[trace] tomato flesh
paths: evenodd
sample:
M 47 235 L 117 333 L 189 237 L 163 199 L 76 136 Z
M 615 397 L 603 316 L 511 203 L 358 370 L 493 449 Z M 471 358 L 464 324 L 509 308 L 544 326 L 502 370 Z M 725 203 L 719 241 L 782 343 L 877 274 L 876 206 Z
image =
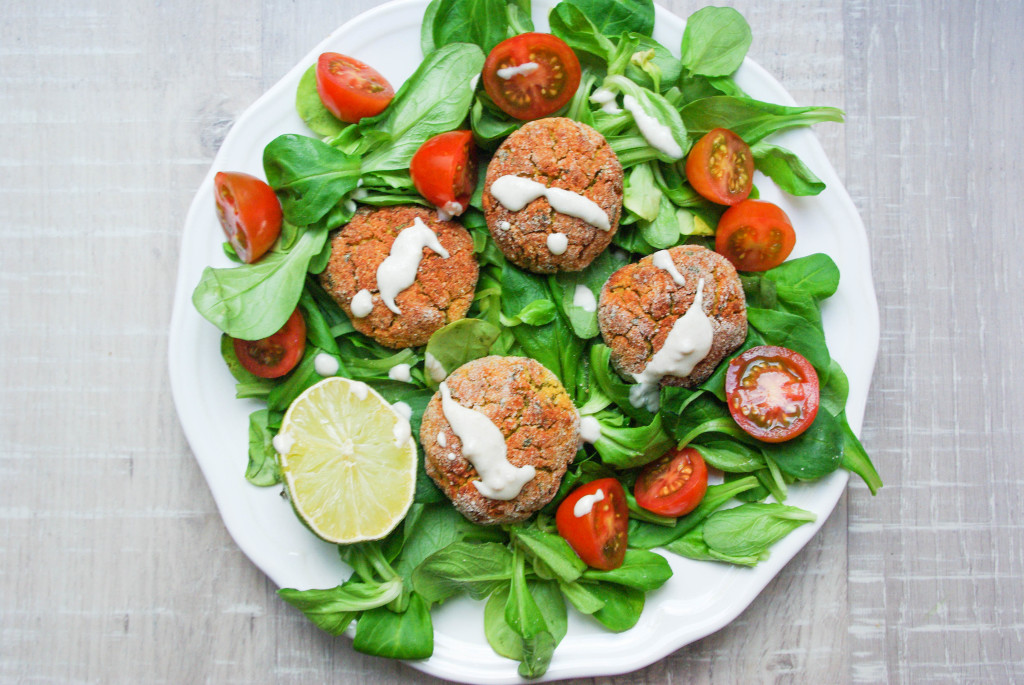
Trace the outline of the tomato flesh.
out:
M 332 52 L 327 52 L 320 55 L 317 63 L 316 76 L 317 89 L 324 106 L 336 117 L 342 121 L 350 123 L 358 123 L 362 118 L 374 116 L 384 110 L 394 97 L 394 90 L 388 81 L 376 70 L 360 61 L 348 56 Z
M 808 429 L 817 415 L 820 400 L 819 381 L 815 370 L 808 360 L 795 351 L 775 346 L 760 346 L 749 349 L 730 361 L 726 374 L 725 387 L 727 402 L 731 414 L 739 426 L 750 435 L 765 442 L 781 442 L 794 438 Z
M 271 336 L 258 340 L 252 341 L 235 338 L 233 344 L 236 355 L 241 365 L 252 374 L 265 378 L 277 378 L 283 376 L 295 368 L 304 354 L 306 341 L 306 326 L 301 311 L 297 307 L 282 328 Z
M 716 128 L 704 135 L 693 147 L 687 158 L 686 167 L 686 175 L 693 188 L 703 197 L 718 204 L 734 205 L 748 198 L 753 186 L 754 159 L 749 146 L 738 136 L 728 129 Z
M 468 207 L 477 179 L 477 164 L 472 132 L 467 130 L 459 130 L 441 134 L 426 141 L 413 156 L 410 166 L 410 173 L 417 191 L 430 202 L 450 215 L 459 215 Z
M 795 232 L 788 217 L 782 209 L 772 203 L 759 200 L 746 200 L 726 210 L 720 219 L 716 234 L 715 250 L 727 258 L 739 271 L 764 271 L 780 265 L 791 253 L 796 241 Z
M 218 172 L 215 176 L 215 202 L 218 218 L 228 240 L 241 260 L 246 263 L 253 263 L 269 250 L 280 234 L 282 222 L 282 212 L 279 200 L 268 184 L 253 176 L 239 172 Z
M 708 474 L 706 465 L 698 450 L 691 448 L 673 449 L 657 460 L 645 466 L 638 475 L 634 490 L 638 506 L 654 513 L 665 516 L 676 517 L 690 513 L 699 505 L 706 492 L 708 484 Z
M 505 40 L 492 49 L 485 62 L 482 74 L 485 91 L 499 108 L 511 116 L 521 120 L 530 120 L 548 116 L 563 107 L 573 97 L 580 83 L 581 69 L 579 61 L 572 49 L 558 37 L 543 33 L 524 33 Z
M 579 487 L 567 496 L 559 506 L 556 513 L 556 525 L 559 533 L 569 544 L 580 558 L 591 567 L 606 570 L 618 568 L 623 563 L 628 541 L 628 509 L 623 488 L 615 478 L 605 478 L 596 480 Z M 576 515 L 577 502 L 588 496 L 589 508 L 583 505 L 580 517 Z

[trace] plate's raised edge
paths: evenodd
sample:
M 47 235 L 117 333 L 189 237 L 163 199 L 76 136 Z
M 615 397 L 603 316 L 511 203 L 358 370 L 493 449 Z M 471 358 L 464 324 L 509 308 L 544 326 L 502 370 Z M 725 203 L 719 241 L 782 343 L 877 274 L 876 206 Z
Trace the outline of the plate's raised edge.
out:
M 748 585 L 743 594 L 700 623 L 702 635 L 681 641 L 668 639 L 646 644 L 646 651 L 634 661 L 620 661 L 615 668 L 601 668 L 600 674 L 624 673 L 644 667 L 729 624 L 760 594 L 763 589 L 818 531 L 844 491 L 849 475 L 844 471 L 838 471 L 828 485 L 827 512 L 814 524 L 800 528 L 790 539 L 796 544 L 784 554 L 774 554 L 761 568 L 771 573 L 758 574 L 756 583 Z M 872 280 L 866 231 L 854 205 L 816 137 L 811 134 L 812 144 L 816 149 L 816 169 L 845 208 L 844 215 L 854 223 L 848 230 L 856 244 L 858 280 L 871 286 L 860 290 L 861 300 L 871 318 L 863 339 L 870 344 L 871 369 L 877 357 L 879 337 L 878 310 Z M 228 148 L 242 125 L 262 101 L 279 97 L 282 90 L 294 88 L 309 62 L 340 34 L 349 30 L 351 25 L 399 10 L 414 9 L 422 15 L 423 0 L 394 0 L 358 15 L 335 30 L 311 51 L 305 60 L 301 61 L 246 110 L 224 140 L 223 147 Z M 179 282 L 174 301 L 168 350 L 172 391 L 179 415 L 184 419 L 194 410 L 185 404 L 186 394 L 180 380 L 188 351 L 173 331 L 179 331 L 191 302 L 190 269 L 183 258 L 178 269 Z M 419 670 L 433 675 L 476 683 L 526 683 L 514 673 L 514 667 L 502 674 L 495 673 L 492 665 L 480 665 L 486 669 L 479 672 L 454 653 L 450 659 L 432 659 L 408 663 Z M 228 531 L 244 551 L 270 576 L 274 577 L 258 550 L 260 542 L 233 515 L 226 512 L 224 504 L 232 495 L 217 485 L 219 478 L 212 475 L 203 459 L 199 461 Z M 851 385 L 847 416 L 855 432 L 859 434 L 871 372 L 866 383 Z M 584 664 L 558 664 L 558 651 L 544 681 L 598 674 Z M 752 60 L 746 59 L 743 68 L 776 90 L 781 104 L 795 104 L 792 98 L 776 79 Z M 193 224 L 196 214 L 212 204 L 212 194 L 199 192 L 194 198 L 185 225 Z M 669 24 L 681 34 L 685 21 L 656 5 L 657 21 Z M 182 239 L 182 256 L 195 249 L 195 237 L 185 232 Z M 198 436 L 191 434 L 187 419 L 182 424 L 193 451 L 198 451 Z M 208 188 L 217 167 L 216 158 L 200 188 Z M 850 267 L 848 260 L 843 269 L 844 275 Z

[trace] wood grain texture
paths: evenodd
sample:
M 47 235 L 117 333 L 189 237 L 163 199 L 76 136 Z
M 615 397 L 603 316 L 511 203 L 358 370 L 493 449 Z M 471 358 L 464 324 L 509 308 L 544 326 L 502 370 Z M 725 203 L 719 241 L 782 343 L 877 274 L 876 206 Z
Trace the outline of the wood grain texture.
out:
M 861 171 L 846 180 L 869 228 L 882 321 L 882 348 L 865 425 L 866 438 L 890 485 L 874 502 L 859 489 L 851 491 L 849 532 L 851 649 L 864 654 L 851 673 L 857 682 L 1011 682 L 1024 680 L 1021 507 L 1022 481 L 1018 467 L 1024 406 L 1011 385 L 1022 369 L 1018 348 L 1024 315 L 1019 296 L 1024 280 L 1014 249 L 1021 239 L 1022 196 L 1014 190 L 1023 120 L 1019 106 L 1024 78 L 1019 32 L 1024 28 L 1024 10 L 1018 3 L 854 3 L 847 4 L 851 19 L 846 34 L 849 127 L 848 165 Z
M 111 0 L 12 1 L 0 11 L 0 377 L 0 476 L 0 683 L 365 683 L 436 682 L 403 665 L 358 655 L 348 640 L 329 638 L 275 596 L 275 588 L 232 542 L 178 424 L 167 379 L 166 342 L 184 213 L 230 125 L 246 107 L 337 25 L 376 4 L 368 1 L 115 3 Z M 1015 386 L 1024 373 L 1019 347 L 1024 334 L 1024 277 L 1019 261 L 1024 203 L 1019 189 L 1024 123 L 1024 6 L 1012 1 L 736 0 L 755 31 L 751 56 L 781 81 L 799 103 L 842 106 L 848 123 L 815 128 L 868 227 L 883 336 L 862 435 L 887 485 L 876 498 L 855 480 L 822 530 L 734 623 L 636 673 L 575 683 L 885 682 L 889 683 L 1024 682 L 1024 479 L 1019 469 L 1024 401 Z M 665 5 L 684 18 L 703 3 L 676 0 Z

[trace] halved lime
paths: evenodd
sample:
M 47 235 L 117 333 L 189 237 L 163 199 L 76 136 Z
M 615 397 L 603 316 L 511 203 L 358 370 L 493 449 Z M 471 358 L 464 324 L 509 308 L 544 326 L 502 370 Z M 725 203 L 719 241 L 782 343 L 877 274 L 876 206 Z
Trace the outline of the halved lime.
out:
M 295 512 L 315 534 L 329 542 L 348 543 L 382 538 L 401 521 L 412 503 L 415 487 L 417 453 L 407 419 L 364 383 L 340 377 L 330 377 L 309 388 L 294 400 L 286 413 L 275 444 L 278 449 L 283 477 Z

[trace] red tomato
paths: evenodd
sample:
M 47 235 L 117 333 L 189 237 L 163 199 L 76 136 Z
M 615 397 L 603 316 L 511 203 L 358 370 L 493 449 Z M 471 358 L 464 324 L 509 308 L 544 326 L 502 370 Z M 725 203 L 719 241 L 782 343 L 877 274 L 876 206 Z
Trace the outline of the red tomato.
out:
M 618 568 L 623 562 L 627 546 L 628 526 L 628 510 L 624 491 L 620 483 L 613 477 L 596 480 L 579 487 L 567 496 L 560 505 L 556 513 L 556 525 L 559 533 L 569 544 L 581 559 L 591 567 L 606 570 Z M 581 505 L 581 515 L 576 516 L 575 508 L 583 497 L 591 498 Z M 600 490 L 601 496 L 595 495 Z
M 678 517 L 689 513 L 697 507 L 706 493 L 708 482 L 708 473 L 704 460 L 696 449 L 686 448 L 682 450 L 673 449 L 657 460 L 647 465 L 639 472 L 634 491 L 638 506 L 662 516 Z
M 580 83 L 581 69 L 579 61 L 572 49 L 562 40 L 551 34 L 539 33 L 524 33 L 505 40 L 493 48 L 486 59 L 482 73 L 485 90 L 497 106 L 512 117 L 522 120 L 531 120 L 549 115 L 561 108 L 573 97 Z M 507 79 L 499 75 L 499 70 L 519 68 L 520 73 L 506 74 Z M 537 65 L 531 72 L 522 72 L 523 66 L 531 63 Z
M 233 338 L 234 350 L 242 366 L 251 373 L 264 378 L 278 378 L 290 372 L 299 362 L 304 354 L 306 341 L 306 326 L 301 311 L 297 308 L 279 331 L 264 339 L 251 341 Z
M 317 89 L 324 106 L 335 116 L 342 121 L 350 123 L 358 123 L 360 119 L 378 114 L 385 109 L 394 96 L 394 90 L 387 80 L 376 70 L 362 62 L 351 57 L 332 52 L 327 52 L 320 55 L 317 65 L 316 74 Z
M 221 226 L 239 258 L 247 264 L 257 260 L 270 248 L 280 235 L 282 220 L 282 212 L 279 200 L 268 184 L 253 176 L 239 172 L 218 172 L 214 178 L 216 209 Z
M 813 423 L 819 408 L 819 381 L 815 370 L 808 360 L 798 353 L 783 347 L 771 346 L 758 346 L 745 351 L 730 362 L 726 373 L 725 388 L 729 410 L 738 425 L 751 436 L 766 442 L 782 442 L 800 435 Z
M 781 208 L 769 202 L 758 200 L 746 200 L 728 209 L 722 216 L 717 227 L 715 250 L 727 258 L 739 271 L 764 271 L 780 265 L 791 253 L 796 241 L 795 233 L 789 218 Z
M 728 129 L 716 128 L 704 135 L 693 147 L 688 156 L 685 169 L 688 180 L 695 190 L 703 197 L 718 204 L 733 205 L 745 200 L 750 194 L 753 184 L 754 160 L 749 146 L 738 136 Z
M 413 182 L 418 192 L 434 205 L 453 215 L 459 215 L 468 207 L 477 179 L 477 166 L 472 131 L 460 130 L 440 134 L 426 141 L 417 151 L 411 160 L 410 171 Z

